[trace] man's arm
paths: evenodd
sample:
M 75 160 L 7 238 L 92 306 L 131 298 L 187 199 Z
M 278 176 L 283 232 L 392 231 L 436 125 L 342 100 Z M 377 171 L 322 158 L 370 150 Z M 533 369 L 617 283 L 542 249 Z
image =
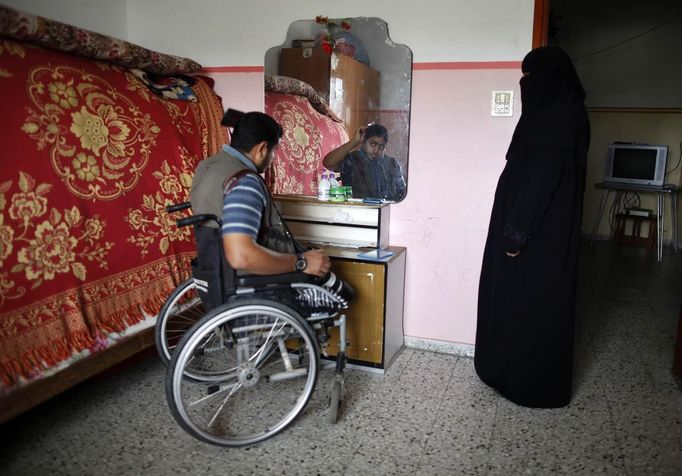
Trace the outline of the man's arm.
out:
M 340 167 L 339 166 L 348 153 L 349 153 L 358 147 L 362 142 L 363 135 L 366 127 L 360 127 L 354 136 L 346 143 L 333 150 L 326 155 L 323 160 L 323 166 L 330 170 L 338 171 Z
M 256 243 L 250 235 L 243 233 L 232 233 L 223 236 L 223 244 L 226 258 L 232 268 L 236 270 L 241 270 L 251 274 L 257 274 L 262 275 L 287 273 L 296 271 L 295 267 L 296 255 L 276 252 L 268 249 Z M 330 267 L 330 259 L 319 250 L 310 250 L 303 253 L 307 263 L 304 273 L 320 276 L 326 275 Z
M 226 259 L 232 268 L 254 274 L 278 274 L 296 271 L 296 256 L 292 254 L 280 253 L 269 249 L 257 243 L 257 235 L 261 225 L 262 213 L 266 205 L 268 192 L 264 187 L 264 183 L 255 175 L 248 174 L 240 178 L 224 198 L 223 205 L 223 223 L 222 227 L 223 245 Z M 303 272 L 313 275 L 323 276 L 330 268 L 330 259 L 318 250 L 310 250 L 303 254 L 306 259 L 307 265 Z

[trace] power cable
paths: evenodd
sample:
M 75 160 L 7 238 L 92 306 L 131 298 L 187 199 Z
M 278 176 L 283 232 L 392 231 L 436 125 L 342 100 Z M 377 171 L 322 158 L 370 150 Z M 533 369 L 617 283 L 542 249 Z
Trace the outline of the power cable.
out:
M 671 173 L 677 169 L 682 161 L 682 140 L 679 145 L 680 147 L 680 155 L 678 158 L 677 164 L 672 169 L 665 172 L 665 175 L 667 175 Z
M 641 204 L 641 200 L 640 196 L 638 192 L 631 191 L 627 191 L 623 196 L 623 206 L 625 210 L 639 208 Z

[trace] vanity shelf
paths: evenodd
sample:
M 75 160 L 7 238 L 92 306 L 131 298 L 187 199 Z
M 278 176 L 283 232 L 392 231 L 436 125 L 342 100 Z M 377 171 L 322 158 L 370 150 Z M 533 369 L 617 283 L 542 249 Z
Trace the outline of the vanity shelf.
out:
M 390 208 L 387 204 L 374 205 L 352 202 L 339 202 L 321 201 L 314 197 L 309 197 L 282 195 L 274 195 L 274 201 L 292 233 L 298 240 L 321 246 L 331 246 L 355 248 L 386 248 L 389 243 L 389 230 Z

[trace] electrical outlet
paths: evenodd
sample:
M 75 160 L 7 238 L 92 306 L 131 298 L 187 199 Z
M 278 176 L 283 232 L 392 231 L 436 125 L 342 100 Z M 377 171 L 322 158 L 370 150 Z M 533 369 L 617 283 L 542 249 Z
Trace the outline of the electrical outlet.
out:
M 492 95 L 491 116 L 513 116 L 513 91 L 492 91 Z

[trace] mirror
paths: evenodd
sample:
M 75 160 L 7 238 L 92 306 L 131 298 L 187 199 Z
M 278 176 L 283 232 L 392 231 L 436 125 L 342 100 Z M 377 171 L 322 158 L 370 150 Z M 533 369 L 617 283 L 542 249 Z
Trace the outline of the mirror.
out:
M 358 129 L 372 123 L 384 126 L 389 141 L 364 136 L 348 146 L 357 144 L 349 155 L 342 150 L 333 168 L 336 179 L 347 179 L 341 184 L 352 186 L 353 198 L 383 198 L 396 201 L 403 199 L 396 173 L 401 174 L 406 186 L 408 175 L 409 131 L 412 75 L 412 51 L 404 45 L 396 44 L 390 39 L 386 22 L 376 17 L 359 17 L 344 19 L 328 19 L 319 17 L 315 20 L 302 20 L 291 23 L 283 44 L 270 48 L 265 55 L 265 112 L 274 117 L 283 127 L 284 135 L 274 156 L 273 164 L 264 175 L 272 193 L 317 196 L 319 179 L 326 170 L 322 163 L 325 156 L 355 137 Z M 374 127 L 369 130 L 376 133 L 381 130 Z

